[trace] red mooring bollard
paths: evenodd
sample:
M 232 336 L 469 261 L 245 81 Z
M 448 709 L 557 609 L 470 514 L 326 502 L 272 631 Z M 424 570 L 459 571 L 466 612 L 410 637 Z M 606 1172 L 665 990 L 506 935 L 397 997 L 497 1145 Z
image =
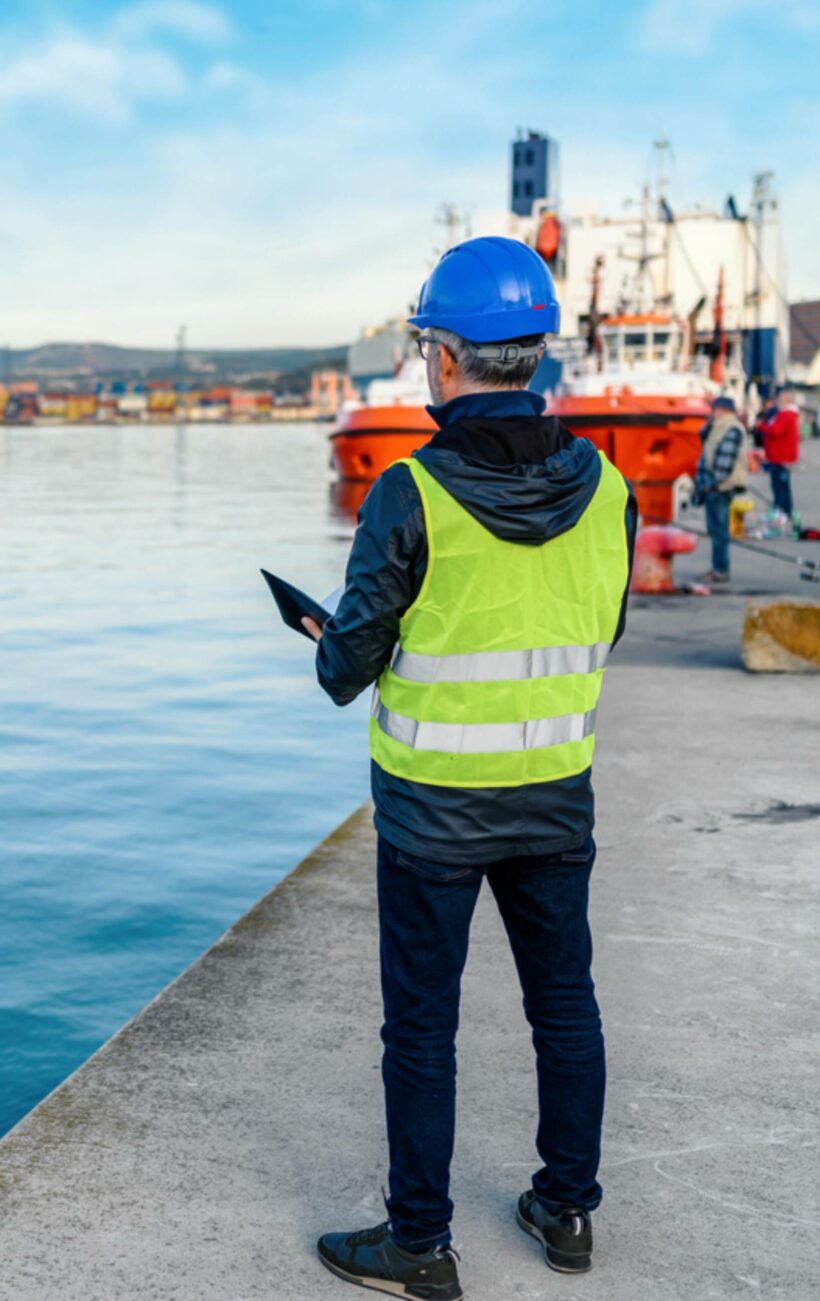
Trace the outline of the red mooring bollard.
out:
M 636 540 L 630 591 L 638 593 L 673 593 L 677 591 L 672 574 L 672 561 L 675 554 L 692 552 L 696 548 L 698 537 L 672 525 L 664 526 L 652 525 L 639 530 Z

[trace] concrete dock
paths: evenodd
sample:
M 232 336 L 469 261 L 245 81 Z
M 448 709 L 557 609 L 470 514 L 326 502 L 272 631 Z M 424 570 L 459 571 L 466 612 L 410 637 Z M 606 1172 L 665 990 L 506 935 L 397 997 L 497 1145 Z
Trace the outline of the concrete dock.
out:
M 817 1084 L 820 903 L 820 677 L 748 676 L 740 667 L 739 642 L 745 592 L 819 593 L 788 567 L 737 559 L 735 590 L 712 598 L 637 599 L 604 688 L 596 759 L 599 855 L 593 878 L 595 969 L 607 1037 L 610 1077 L 594 1270 L 577 1281 L 547 1272 L 537 1247 L 513 1223 L 514 1202 L 534 1168 L 534 1063 L 511 958 L 488 891 L 480 899 L 466 978 L 459 1048 L 459 1129 L 452 1185 L 467 1301 L 717 1301 L 738 1297 L 808 1301 L 820 1295 Z M 0 1144 L 3 1301 L 328 1301 L 351 1291 L 320 1268 L 312 1248 L 320 1232 L 380 1221 L 386 1168 L 380 1084 L 378 964 L 370 810 L 359 811 Z M 820 501 L 820 450 L 813 447 L 797 491 L 805 514 Z

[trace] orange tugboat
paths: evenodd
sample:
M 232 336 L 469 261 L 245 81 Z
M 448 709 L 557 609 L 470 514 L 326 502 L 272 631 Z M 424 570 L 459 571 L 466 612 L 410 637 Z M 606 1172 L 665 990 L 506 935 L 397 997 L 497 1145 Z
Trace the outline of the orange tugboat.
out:
M 374 380 L 368 385 L 365 403 L 348 404 L 343 408 L 330 437 L 333 463 L 342 481 L 372 482 L 394 461 L 408 456 L 432 437 L 437 427 L 425 409 L 425 404 L 430 401 L 424 363 L 419 360 L 405 357 L 392 378 Z
M 743 372 L 736 338 L 731 351 L 723 324 L 723 272 L 721 267 L 713 309 L 715 333 L 706 354 L 695 355 L 695 322 L 705 300 L 701 299 L 687 319 L 669 310 L 649 275 L 650 264 L 659 254 L 649 250 L 649 195 L 646 189 L 633 277 L 622 289 L 617 313 L 602 317 L 598 305 L 604 257 L 594 258 L 585 353 L 579 358 L 578 347 L 563 355 L 563 375 L 549 409 L 570 431 L 593 442 L 632 483 L 645 524 L 673 522 L 689 494 L 701 449 L 699 432 L 710 413 L 712 399 L 721 391 L 732 390 L 743 406 Z M 424 407 L 428 397 L 424 364 L 405 356 L 392 379 L 374 379 L 367 387 L 366 402 L 344 409 L 331 437 L 335 465 L 342 479 L 371 483 L 388 465 L 423 445 L 436 430 Z M 554 231 L 551 243 L 538 251 L 555 255 L 558 237 Z M 580 337 L 568 343 L 584 346 Z
M 689 323 L 662 313 L 633 313 L 606 318 L 597 328 L 594 352 L 587 367 L 566 380 L 550 408 L 572 432 L 590 439 L 625 474 L 635 489 L 641 514 L 648 520 L 669 521 L 676 515 L 676 499 L 694 474 L 701 446 L 698 432 L 709 413 L 710 398 L 720 387 L 702 374 L 687 369 Z M 424 365 L 406 359 L 393 379 L 373 381 L 368 387 L 366 402 L 344 408 L 331 435 L 332 458 L 341 480 L 370 484 L 391 464 L 425 444 L 437 429 L 424 407 L 428 397 Z
M 532 387 L 548 396 L 549 409 L 575 434 L 589 438 L 633 483 L 645 524 L 672 522 L 686 498 L 700 452 L 699 432 L 718 393 L 732 395 L 740 412 L 753 419 L 759 403 L 758 390 L 775 379 L 788 322 L 785 315 L 777 208 L 767 172 L 756 176 L 750 216 L 741 216 L 731 195 L 722 212 L 702 207 L 675 215 L 665 195 L 666 139 L 654 142 L 658 157 L 656 192 L 644 187 L 642 211 L 616 218 L 581 212 L 566 222 L 559 216 L 557 142 L 532 132 L 512 145 L 511 209 L 499 234 L 519 238 L 537 250 L 554 276 L 564 308 L 566 334 L 551 340 Z M 367 484 L 394 459 L 422 445 L 435 431 L 424 409 L 429 396 L 421 373 L 413 391 L 389 392 L 415 362 L 404 359 L 399 376 L 387 379 L 407 350 L 406 326 L 398 318 L 366 332 L 351 352 L 351 375 L 368 394 L 365 403 L 344 411 L 333 435 L 334 460 L 342 480 Z M 706 283 L 718 283 L 712 301 L 713 329 L 698 327 L 698 316 L 707 303 Z M 776 278 L 764 284 L 763 265 L 776 266 Z M 600 292 L 605 259 L 607 264 L 606 295 Z M 772 254 L 768 261 L 759 252 L 766 244 Z
M 688 352 L 688 323 L 662 313 L 636 313 L 609 317 L 598 327 L 596 341 L 597 367 L 570 379 L 549 409 L 575 434 L 589 438 L 627 476 L 635 491 L 641 516 L 651 522 L 670 521 L 675 517 L 678 498 L 690 484 L 702 448 L 698 432 L 709 414 L 711 397 L 719 388 L 704 375 L 684 369 Z
M 713 311 L 714 335 L 708 356 L 694 357 L 694 330 L 702 299 L 687 319 L 653 308 L 644 311 L 644 303 L 654 297 L 647 267 L 654 256 L 648 249 L 646 208 L 634 280 L 630 295 L 637 309 L 601 318 L 597 307 L 604 257 L 598 256 L 593 264 L 587 356 L 563 382 L 550 410 L 576 435 L 587 437 L 617 466 L 633 486 L 643 522 L 657 525 L 675 520 L 681 503 L 690 493 L 701 448 L 699 432 L 710 413 L 712 399 L 726 387 L 735 387 L 742 406 L 742 370 L 736 362 L 727 368 L 728 339 L 723 326 L 724 276 L 720 268 Z
M 588 358 L 564 380 L 549 409 L 576 435 L 589 438 L 633 484 L 641 514 L 648 523 L 674 520 L 679 502 L 691 486 L 701 447 L 699 431 L 709 414 L 711 399 L 722 388 L 716 367 L 695 369 L 690 354 L 691 323 L 664 312 L 637 312 L 605 318 L 595 329 L 593 348 Z M 428 441 L 437 428 L 423 405 L 429 400 L 423 364 L 406 359 L 393 379 L 373 381 L 368 387 L 366 402 L 344 408 L 331 435 L 333 461 L 341 480 L 370 484 L 395 460 L 409 455 Z

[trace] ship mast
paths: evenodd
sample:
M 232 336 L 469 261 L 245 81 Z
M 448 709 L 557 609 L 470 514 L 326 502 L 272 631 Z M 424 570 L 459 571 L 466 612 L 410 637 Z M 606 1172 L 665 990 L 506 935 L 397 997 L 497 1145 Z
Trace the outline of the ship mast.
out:
M 652 213 L 650 185 L 643 186 L 642 201 L 642 214 L 639 229 L 628 232 L 628 237 L 640 241 L 638 253 L 629 253 L 620 248 L 619 255 L 622 259 L 636 264 L 628 296 L 630 300 L 628 306 L 631 311 L 641 314 L 654 308 L 655 293 L 649 270 L 650 263 L 663 254 L 650 251 L 650 224 Z
M 663 136 L 652 142 L 656 155 L 655 193 L 653 201 L 651 166 L 649 182 L 643 186 L 641 219 L 638 229 L 626 233 L 629 238 L 639 241 L 639 251 L 630 254 L 619 248 L 619 258 L 636 263 L 635 272 L 626 288 L 627 306 L 634 312 L 641 314 L 654 309 L 658 301 L 668 303 L 670 297 L 669 284 L 669 224 L 672 219 L 666 196 L 666 190 L 669 180 L 666 170 L 666 159 L 671 146 L 670 141 Z M 662 251 L 652 251 L 650 224 L 658 214 L 668 223 Z M 649 270 L 650 264 L 659 258 L 664 258 L 663 292 L 658 296 Z M 669 213 L 668 218 L 663 215 L 665 211 Z
M 434 219 L 436 224 L 444 227 L 444 248 L 434 250 L 438 257 L 459 242 L 461 229 L 465 239 L 470 237 L 470 224 L 468 215 L 459 211 L 455 204 L 442 202 Z
M 653 142 L 653 147 L 656 152 L 657 162 L 656 197 L 659 206 L 666 198 L 666 188 L 670 178 L 665 173 L 667 152 L 671 149 L 671 142 L 666 138 L 660 137 Z
M 711 357 L 709 371 L 710 379 L 721 385 L 725 382 L 725 361 L 727 349 L 727 338 L 723 325 L 724 299 L 724 268 L 721 264 L 719 271 L 716 294 L 713 309 L 714 335 L 711 348 Z
M 599 307 L 599 300 L 604 259 L 603 255 L 599 254 L 594 259 L 591 281 L 591 293 L 587 334 L 587 353 L 596 355 L 597 361 L 597 367 L 600 371 L 603 366 L 603 356 L 599 328 L 602 318 Z
M 667 156 L 671 149 L 671 144 L 668 138 L 661 136 L 652 143 L 657 158 L 656 187 L 656 211 L 666 223 L 663 254 L 663 288 L 662 301 L 666 306 L 671 299 L 670 280 L 670 251 L 672 211 L 667 201 L 666 191 L 670 178 L 666 171 Z
M 764 380 L 764 373 L 762 339 L 762 321 L 763 275 L 764 271 L 763 254 L 764 223 L 767 210 L 776 207 L 776 202 L 773 195 L 773 171 L 757 172 L 753 178 L 752 206 L 754 214 L 755 240 L 755 265 L 753 298 L 755 313 L 752 378 L 758 385 Z

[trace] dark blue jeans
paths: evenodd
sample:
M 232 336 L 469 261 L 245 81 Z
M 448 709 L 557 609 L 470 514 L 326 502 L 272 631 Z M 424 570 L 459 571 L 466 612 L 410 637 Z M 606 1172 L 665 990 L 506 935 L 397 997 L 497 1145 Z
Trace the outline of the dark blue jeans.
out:
M 772 488 L 774 506 L 784 512 L 787 516 L 791 517 L 793 513 L 793 501 L 789 466 L 785 465 L 769 462 L 768 467 Z
M 593 1210 L 602 1198 L 597 1178 L 605 1086 L 604 1043 L 591 973 L 591 939 L 587 918 L 588 884 L 596 852 L 592 836 L 580 849 L 547 857 L 516 857 L 476 867 L 458 867 L 409 855 L 379 838 L 378 881 L 384 1022 L 383 1074 L 390 1162 L 388 1211 L 396 1240 L 406 1247 L 422 1249 L 449 1242 L 453 1205 L 449 1197 L 449 1176 L 455 1133 L 455 1040 L 458 1023 L 461 978 L 467 956 L 470 924 L 482 882 L 486 876 L 507 930 L 524 997 L 524 1011 L 532 1028 L 537 1064 L 539 1115 L 536 1146 L 543 1165 L 532 1178 L 535 1192 L 551 1210 L 569 1204 Z
M 712 491 L 705 495 L 705 511 L 707 528 L 712 542 L 712 568 L 717 573 L 728 574 L 730 570 L 730 534 L 729 521 L 731 496 L 728 492 Z

